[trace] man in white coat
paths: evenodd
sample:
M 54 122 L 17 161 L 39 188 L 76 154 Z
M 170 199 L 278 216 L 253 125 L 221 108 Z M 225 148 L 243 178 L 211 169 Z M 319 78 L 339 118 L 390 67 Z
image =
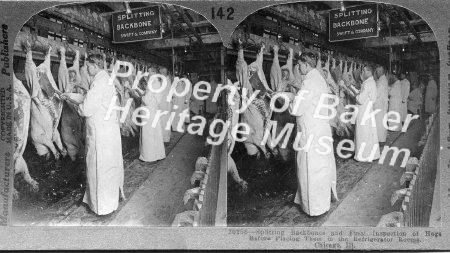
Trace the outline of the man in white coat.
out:
M 365 65 L 362 70 L 361 77 L 363 81 L 360 92 L 356 97 L 358 109 L 358 112 L 355 127 L 355 160 L 362 162 L 371 162 L 380 158 L 379 141 L 377 132 L 376 119 L 375 122 L 369 117 L 366 121 L 364 115 L 368 115 L 373 112 L 373 105 L 377 98 L 377 88 L 376 83 L 373 77 L 373 68 L 369 65 Z
M 400 80 L 398 80 L 397 75 L 396 73 L 391 73 L 390 77 L 391 76 L 393 83 L 389 89 L 389 109 L 388 111 L 392 114 L 387 118 L 390 120 L 388 124 L 390 129 L 388 130 L 393 131 L 401 131 L 402 127 L 401 119 L 402 99 L 402 93 Z
M 303 211 L 310 216 L 317 216 L 325 213 L 330 209 L 331 195 L 331 191 L 337 200 L 336 185 L 336 167 L 334 154 L 332 148 L 332 135 L 330 124 L 330 120 L 317 117 L 314 114 L 320 100 L 321 94 L 329 94 L 330 91 L 325 80 L 316 68 L 317 60 L 316 56 L 312 53 L 304 53 L 299 57 L 300 72 L 305 75 L 302 86 L 296 96 L 292 93 L 283 92 L 293 101 L 290 106 L 290 111 L 293 116 L 296 116 L 297 129 L 302 132 L 297 133 L 300 139 L 294 143 L 294 147 L 297 151 L 296 157 L 298 188 L 295 198 L 294 203 L 301 205 Z M 329 111 L 323 107 L 319 114 L 322 115 L 328 115 Z M 329 150 L 323 146 L 330 146 Z M 312 135 L 312 141 L 309 140 Z
M 406 77 L 406 73 L 401 73 L 400 78 L 401 87 L 402 101 L 401 113 L 401 117 L 402 125 L 405 120 L 406 120 L 407 114 L 407 104 L 410 91 L 410 83 L 408 79 Z
M 159 109 L 163 112 L 167 112 L 167 114 L 162 115 L 160 118 L 160 124 L 162 129 L 163 137 L 163 141 L 166 143 L 170 142 L 171 134 L 171 126 L 167 127 L 167 126 L 170 116 L 172 108 L 172 103 L 171 99 L 168 103 L 167 99 L 169 95 L 169 90 L 170 92 L 172 82 L 168 73 L 168 71 L 166 67 L 162 67 L 161 69 L 160 67 L 160 74 L 166 77 L 167 83 L 166 87 L 165 88 L 161 93 L 161 100 L 158 105 L 158 109 Z
M 388 82 L 387 78 L 385 74 L 385 70 L 383 66 L 379 65 L 376 69 L 376 73 L 377 79 L 376 83 L 377 89 L 377 98 L 374 105 L 374 110 L 380 109 L 381 111 L 375 115 L 376 125 L 377 130 L 378 140 L 382 144 L 386 142 L 387 132 L 387 128 L 383 124 L 383 118 L 386 114 L 388 110 L 388 98 L 389 94 L 388 87 Z
M 142 98 L 142 108 L 146 111 L 147 117 L 143 119 L 140 135 L 140 155 L 139 159 L 146 162 L 154 162 L 166 158 L 164 143 L 163 132 L 160 120 L 156 121 L 155 116 L 163 99 L 163 92 L 156 93 L 152 90 L 157 90 L 161 88 L 162 82 L 157 77 L 153 82 L 146 84 L 151 86 L 153 89 L 146 88 L 144 95 Z M 152 66 L 149 70 L 149 77 L 150 77 L 156 74 L 156 69 Z
M 106 118 L 110 103 L 116 94 L 116 90 L 114 85 L 107 85 L 110 77 L 104 69 L 104 60 L 102 55 L 98 54 L 92 54 L 87 59 L 87 71 L 92 81 L 90 87 L 82 103 L 78 105 L 78 113 L 86 118 L 85 124 L 86 128 L 86 166 L 87 184 L 83 202 L 89 205 L 92 211 L 99 215 L 106 215 L 111 213 L 118 208 L 119 200 L 119 194 L 124 198 L 123 190 L 124 174 L 121 138 L 118 117 L 117 113 L 111 113 L 109 118 Z M 63 98 L 68 99 L 64 95 Z
M 433 76 L 431 75 L 430 74 L 430 79 L 426 88 L 425 97 L 425 112 L 431 114 L 436 112 L 437 102 L 438 91 L 436 81 L 435 81 Z

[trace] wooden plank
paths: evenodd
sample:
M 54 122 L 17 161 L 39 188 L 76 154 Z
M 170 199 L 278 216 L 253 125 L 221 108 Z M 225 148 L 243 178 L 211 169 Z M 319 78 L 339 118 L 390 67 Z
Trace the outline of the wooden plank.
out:
M 145 42 L 146 46 L 146 48 L 151 49 L 165 49 L 173 47 L 180 47 L 189 46 L 189 38 L 176 38 L 172 39 L 168 39 L 154 40 Z M 202 41 L 206 44 L 222 43 L 222 41 L 219 34 L 214 34 L 212 35 L 203 35 L 202 37 Z
M 227 191 L 228 161 L 227 142 L 225 141 L 221 144 L 220 157 L 219 178 L 218 185 L 219 183 L 218 191 L 217 204 L 215 220 L 215 227 L 223 227 L 227 226 Z
M 364 42 L 364 46 L 373 48 L 376 47 L 384 47 L 393 46 L 397 45 L 400 46 L 406 42 L 409 37 L 409 36 L 404 35 L 406 36 L 395 36 L 379 38 L 369 38 Z M 421 39 L 422 42 L 426 43 L 430 42 L 434 42 L 437 40 L 432 32 L 429 33 L 422 33 L 419 35 Z
M 206 183 L 202 208 L 199 211 L 199 226 L 214 226 L 217 209 L 217 201 L 219 184 L 219 180 L 220 160 L 220 153 L 221 145 L 211 145 L 210 153 L 207 172 L 208 176 L 207 185 Z
M 202 20 L 204 21 L 192 22 L 191 21 L 191 26 L 194 28 L 200 28 L 209 27 L 213 27 L 213 25 L 207 20 Z M 182 24 L 184 28 L 188 28 L 188 25 L 186 24 Z
M 217 192 L 215 220 L 214 225 L 217 227 L 223 227 L 227 226 L 227 193 L 228 161 L 228 143 L 225 139 L 219 147 L 220 147 L 218 155 L 219 162 L 216 164 L 217 168 L 216 170 L 218 179 L 217 182 Z M 225 68 L 225 64 L 226 48 L 221 46 L 221 64 L 222 68 L 221 72 L 222 84 L 226 84 Z M 219 118 L 226 120 L 226 110 L 221 105 L 227 105 L 226 98 L 228 96 L 222 96 L 222 100 L 219 106 L 218 110 L 220 114 Z

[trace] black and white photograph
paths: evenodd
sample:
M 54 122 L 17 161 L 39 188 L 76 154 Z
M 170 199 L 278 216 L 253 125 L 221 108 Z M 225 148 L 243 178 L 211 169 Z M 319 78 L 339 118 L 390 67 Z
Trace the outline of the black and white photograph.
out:
M 224 116 L 224 93 L 217 89 L 219 83 L 224 83 L 225 52 L 217 29 L 203 16 L 192 10 L 176 5 L 145 2 L 93 2 L 56 6 L 37 13 L 26 22 L 14 41 L 14 123 L 15 131 L 14 174 L 14 195 L 11 223 L 17 226 L 224 226 L 226 222 L 226 182 L 219 190 L 221 146 L 223 139 L 219 123 Z M 226 169 L 223 165 L 222 179 L 226 179 Z
M 3 0 L 0 4 L 0 239 L 0 250 L 124 250 L 344 250 L 449 250 L 450 169 L 450 0 L 392 0 L 223 0 L 43 1 Z
M 233 125 L 240 124 L 241 133 L 229 135 L 228 162 L 228 226 L 271 227 L 289 226 L 304 227 L 322 226 L 357 227 L 441 227 L 438 159 L 439 151 L 439 53 L 435 35 L 425 20 L 414 12 L 396 5 L 354 1 L 315 1 L 273 5 L 256 11 L 239 24 L 233 34 L 228 55 L 230 75 L 238 91 L 234 94 L 235 103 L 232 113 Z

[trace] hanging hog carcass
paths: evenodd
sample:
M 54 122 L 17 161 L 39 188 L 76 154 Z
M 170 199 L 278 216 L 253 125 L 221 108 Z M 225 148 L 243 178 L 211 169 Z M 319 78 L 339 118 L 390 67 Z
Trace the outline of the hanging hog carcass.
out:
M 57 160 L 61 153 L 64 157 L 67 153 L 61 142 L 60 134 L 57 129 L 61 115 L 62 109 L 62 101 L 59 96 L 60 92 L 57 87 L 50 70 L 50 55 L 52 48 L 49 47 L 43 63 L 37 68 L 32 58 L 31 44 L 27 41 L 27 53 L 25 67 L 25 74 L 27 82 L 32 94 L 30 134 L 34 145 L 39 156 L 44 156 L 48 159 L 51 152 Z M 58 151 L 54 144 L 56 144 Z
M 136 106 L 137 108 L 134 94 L 135 94 L 132 90 L 132 86 L 134 81 L 136 77 L 136 72 L 134 66 L 132 68 L 132 75 L 125 77 L 118 77 L 114 82 L 117 91 L 119 102 L 122 106 L 126 106 L 129 101 L 131 102 L 129 112 L 134 112 Z M 138 126 L 134 122 L 132 118 L 132 113 L 128 113 L 126 117 L 124 122 L 120 122 L 121 135 L 127 137 L 131 136 L 135 137 L 139 130 Z M 124 73 L 127 71 L 123 68 L 119 69 L 119 73 Z
M 262 152 L 266 158 L 270 157 L 270 153 L 262 142 L 265 130 L 269 126 L 271 117 L 272 110 L 270 108 L 270 102 L 266 96 L 266 94 L 272 92 L 268 86 L 262 70 L 263 56 L 265 47 L 263 44 L 258 52 L 257 59 L 248 66 L 243 58 L 243 49 L 241 44 L 240 46 L 236 68 L 237 75 L 239 81 L 242 85 L 243 89 L 241 97 L 242 97 L 242 106 L 248 106 L 242 113 L 240 122 L 247 124 L 250 128 L 250 133 L 247 139 L 244 143 L 249 155 L 257 155 L 258 158 Z M 270 151 L 274 151 L 271 148 Z
M 236 67 L 236 74 L 241 87 L 242 105 L 249 105 L 240 115 L 240 122 L 245 123 L 249 126 L 250 132 L 244 142 L 248 155 L 257 155 L 258 159 L 261 152 L 268 158 L 272 155 L 276 159 L 289 163 L 293 161 L 295 153 L 293 148 L 296 132 L 302 131 L 297 126 L 295 118 L 291 115 L 289 109 L 282 112 L 275 112 L 271 106 L 283 109 L 285 100 L 279 98 L 273 101 L 271 92 L 260 78 L 261 75 L 259 70 L 262 69 L 262 59 L 264 46 L 259 50 L 256 61 L 249 66 L 246 65 L 243 54 L 242 45 L 240 45 Z M 272 86 L 277 87 L 276 92 L 287 92 L 295 94 L 301 89 L 303 77 L 300 71 L 298 62 L 294 62 L 294 51 L 290 47 L 286 63 L 283 67 L 277 68 L 278 63 L 279 45 L 274 45 L 274 57 L 269 79 L 273 81 Z M 317 69 L 321 72 L 328 84 L 330 93 L 339 96 L 340 102 L 336 109 L 339 115 L 345 111 L 344 106 L 349 103 L 350 99 L 346 87 L 347 83 L 339 82 L 334 82 L 330 69 L 330 59 L 326 60 L 323 68 L 320 58 L 318 61 Z M 334 117 L 330 120 L 330 124 L 335 134 L 342 137 L 351 135 L 352 127 L 350 123 L 345 123 L 341 122 L 340 117 Z M 232 172 L 233 178 L 237 183 L 244 182 L 239 176 L 234 179 L 234 175 L 238 175 L 236 166 L 234 162 L 230 160 L 229 169 Z M 281 76 L 281 80 L 277 79 Z
M 15 75 L 13 76 L 14 96 L 14 140 L 15 146 L 13 159 L 14 163 L 15 174 L 21 173 L 25 181 L 36 191 L 38 188 L 38 183 L 30 176 L 27 164 L 23 157 L 28 138 L 30 122 L 31 102 L 31 98 L 28 92 L 20 80 L 17 79 Z M 14 199 L 19 197 L 18 193 L 14 187 Z
M 62 141 L 72 161 L 74 161 L 79 157 L 83 156 L 84 152 L 84 129 L 82 117 L 78 114 L 77 109 L 74 105 L 64 100 L 61 118 L 61 135 Z M 65 56 L 66 49 L 62 46 L 60 49 L 61 59 L 58 74 L 58 81 L 59 87 L 63 92 L 70 93 L 75 92 L 76 87 L 81 85 L 81 78 L 79 68 L 79 51 L 76 51 L 76 53 L 73 65 L 70 69 L 67 68 Z

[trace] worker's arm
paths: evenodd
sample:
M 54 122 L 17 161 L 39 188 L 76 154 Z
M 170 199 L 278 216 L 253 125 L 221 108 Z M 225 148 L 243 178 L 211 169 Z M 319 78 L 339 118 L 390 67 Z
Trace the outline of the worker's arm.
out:
M 305 83 L 302 85 L 302 89 L 299 90 L 292 101 L 289 108 L 289 112 L 294 116 L 302 116 L 309 108 L 313 103 L 313 99 L 315 95 L 313 89 L 308 84 Z
M 91 117 L 100 107 L 102 100 L 104 91 L 101 87 L 101 84 L 97 82 L 93 82 L 91 87 L 89 91 L 87 92 L 85 97 L 82 103 L 78 107 L 80 115 L 84 116 L 85 117 Z

